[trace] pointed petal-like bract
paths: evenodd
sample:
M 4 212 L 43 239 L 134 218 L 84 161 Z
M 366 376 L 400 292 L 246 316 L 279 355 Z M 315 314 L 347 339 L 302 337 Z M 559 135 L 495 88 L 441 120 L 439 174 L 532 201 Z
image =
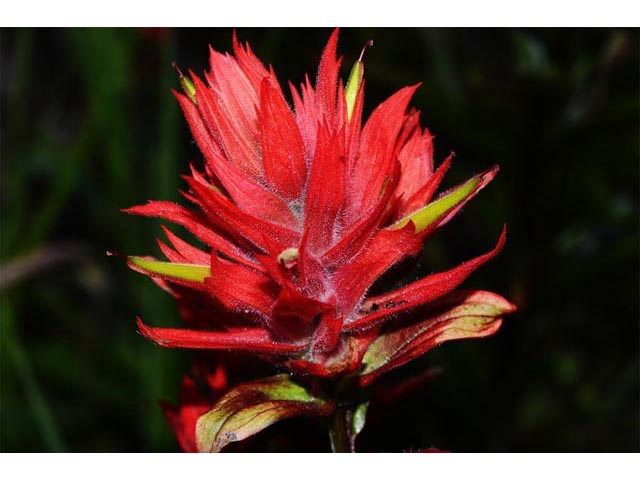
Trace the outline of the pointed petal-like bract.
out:
M 141 334 L 161 346 L 171 348 L 210 349 L 211 350 L 231 350 L 263 354 L 280 355 L 294 354 L 303 350 L 306 346 L 295 344 L 281 344 L 274 341 L 268 331 L 260 328 L 247 329 L 249 328 L 230 330 L 223 332 L 167 328 L 156 328 L 147 326 L 138 318 L 138 327 Z
M 420 251 L 421 243 L 417 236 L 413 233 L 413 228 L 410 224 L 407 228 L 396 230 L 380 230 L 360 253 L 351 261 L 345 264 L 336 270 L 334 277 L 336 291 L 341 292 L 337 307 L 339 312 L 346 316 L 351 314 L 354 308 L 360 299 L 374 282 L 392 266 L 405 258 L 415 255 Z
M 259 131 L 256 111 L 258 96 L 250 81 L 235 58 L 228 54 L 224 55 L 210 47 L 210 71 L 206 76 L 208 83 L 215 94 L 222 111 L 231 123 L 233 130 L 239 133 L 249 145 L 257 143 Z
M 248 241 L 260 249 L 265 249 L 263 238 L 265 234 L 281 243 L 290 244 L 295 244 L 298 235 L 296 231 L 254 216 L 247 214 L 219 193 L 201 184 L 192 178 L 186 177 L 187 181 L 196 195 L 198 203 L 208 217 L 209 221 L 238 241 Z
M 349 176 L 350 186 L 349 203 L 347 212 L 350 219 L 356 219 L 359 213 L 368 209 L 376 203 L 384 193 L 383 187 L 398 171 L 397 159 L 394 155 L 397 147 L 395 141 L 403 124 L 405 109 L 418 86 L 403 88 L 384 102 L 372 113 L 363 130 L 360 140 L 360 152 L 354 165 L 350 166 Z
M 338 75 L 341 61 L 336 61 L 336 57 L 337 43 L 339 30 L 335 29 L 329 39 L 322 56 L 319 67 L 316 88 L 317 103 L 319 116 L 318 121 L 325 117 L 332 121 L 335 114 L 336 105 L 337 83 Z
M 468 261 L 450 270 L 430 275 L 407 286 L 379 296 L 368 298 L 363 305 L 362 310 L 374 312 L 363 316 L 345 325 L 345 331 L 355 331 L 376 326 L 395 315 L 429 303 L 447 294 L 456 288 L 476 269 L 496 256 L 503 248 L 506 237 L 506 226 L 502 232 L 496 246 L 492 251 Z
M 268 322 L 271 312 L 271 307 L 275 300 L 277 292 L 277 286 L 270 276 L 262 272 L 216 257 L 212 257 L 211 267 L 213 274 L 205 280 L 206 287 L 212 296 L 218 299 L 228 309 L 237 311 L 250 310 L 258 314 Z
M 143 216 L 161 218 L 185 227 L 190 232 L 213 249 L 222 253 L 228 257 L 245 264 L 252 263 L 247 254 L 236 245 L 217 233 L 203 216 L 177 204 L 166 201 L 151 201 L 146 204 L 133 207 L 123 210 L 123 212 Z
M 328 125 L 324 123 L 319 125 L 315 152 L 305 198 L 304 225 L 308 240 L 307 244 L 309 249 L 317 254 L 327 251 L 333 242 L 333 237 L 339 213 L 343 203 L 345 187 L 345 173 L 346 165 L 344 159 L 340 154 L 340 143 L 342 132 L 330 132 Z
M 293 116 L 285 100 L 279 92 L 273 87 L 269 78 L 265 78 L 262 82 L 260 100 L 260 111 L 262 139 L 262 156 L 265 175 L 268 184 L 283 198 L 290 202 L 298 200 L 301 196 L 307 175 L 303 141 Z
M 162 227 L 165 234 L 175 249 L 188 263 L 206 265 L 210 262 L 210 255 L 186 242 L 171 232 L 168 228 L 163 225 Z
M 423 187 L 432 175 L 433 163 L 433 149 L 432 136 L 426 129 L 422 135 L 419 123 L 419 116 L 418 112 L 414 112 L 410 118 L 411 121 L 408 126 L 411 132 L 406 142 L 398 154 L 398 160 L 401 166 L 401 175 L 397 190 L 408 200 L 413 194 Z
M 248 43 L 244 46 L 240 44 L 234 30 L 233 37 L 233 47 L 235 56 L 244 73 L 252 85 L 257 96 L 260 90 L 260 85 L 262 81 L 269 73 L 259 59 L 253 53 Z

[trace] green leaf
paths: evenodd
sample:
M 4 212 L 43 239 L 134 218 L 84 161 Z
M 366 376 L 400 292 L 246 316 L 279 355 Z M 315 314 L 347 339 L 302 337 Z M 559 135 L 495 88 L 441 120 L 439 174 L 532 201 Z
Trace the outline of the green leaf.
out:
M 367 410 L 369 405 L 369 401 L 365 401 L 357 405 L 357 407 L 351 412 L 350 417 L 350 424 L 348 427 L 348 433 L 351 451 L 354 452 L 356 451 L 355 446 L 355 442 L 356 438 L 360 433 L 365 426 Z
M 237 386 L 222 397 L 213 408 L 199 418 L 196 425 L 196 440 L 199 451 L 219 452 L 229 443 L 242 440 L 281 420 L 298 415 L 329 415 L 333 410 L 333 403 L 314 396 L 302 386 L 293 382 L 287 373 Z
M 211 271 L 210 266 L 204 265 L 185 264 L 159 261 L 147 258 L 134 256 L 129 256 L 128 259 L 129 264 L 133 269 L 152 276 L 159 276 L 170 280 L 174 279 L 200 283 L 204 283 L 204 279 L 211 276 Z
M 354 438 L 361 432 L 365 425 L 367 411 L 369 404 L 368 400 L 367 402 L 360 403 L 353 413 L 352 424 L 352 430 Z
M 414 224 L 416 233 L 420 233 L 448 215 L 454 213 L 476 194 L 480 190 L 494 178 L 498 170 L 497 166 L 481 174 L 475 176 L 466 182 L 444 194 L 434 201 L 399 220 L 389 227 L 389 229 L 399 229 L 407 225 L 411 220 Z

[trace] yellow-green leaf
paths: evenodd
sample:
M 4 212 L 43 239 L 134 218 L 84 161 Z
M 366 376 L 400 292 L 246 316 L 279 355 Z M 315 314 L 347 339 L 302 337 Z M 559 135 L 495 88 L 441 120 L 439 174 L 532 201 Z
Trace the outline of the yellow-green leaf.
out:
M 446 214 L 464 202 L 476 189 L 482 180 L 478 177 L 474 177 L 459 187 L 449 193 L 442 196 L 433 202 L 395 222 L 390 228 L 397 229 L 404 227 L 410 220 L 414 223 L 416 233 L 420 233 Z
M 369 40 L 365 44 L 358 59 L 352 68 L 345 88 L 345 98 L 347 109 L 347 114 L 348 120 L 350 120 L 354 110 L 357 97 L 363 78 L 364 68 L 362 60 L 366 49 L 369 47 L 373 46 L 373 41 Z
M 179 77 L 179 81 L 183 90 L 194 104 L 197 104 L 196 97 L 196 91 L 195 87 L 193 83 L 189 78 L 185 76 L 175 62 L 173 62 L 172 65 L 178 73 Z
M 356 438 L 364 428 L 366 420 L 366 416 L 369 404 L 368 400 L 357 405 L 355 409 L 351 412 L 350 419 L 350 424 L 348 427 L 348 433 L 351 451 L 354 452 L 356 451 L 355 444 Z
M 407 225 L 410 221 L 414 223 L 416 233 L 420 233 L 430 227 L 445 221 L 459 209 L 493 179 L 499 170 L 497 165 L 488 170 L 473 177 L 466 182 L 450 190 L 434 201 L 404 217 L 387 228 L 392 229 L 399 229 Z
M 195 87 L 192 82 L 188 77 L 183 76 L 180 80 L 181 85 L 183 89 L 187 94 L 191 100 L 194 104 L 197 104 L 195 95 L 196 91 Z
M 128 259 L 131 265 L 140 269 L 145 273 L 152 275 L 155 274 L 159 276 L 200 283 L 204 283 L 204 279 L 211 276 L 210 266 L 203 265 L 186 264 L 158 261 L 141 257 L 131 256 Z
M 348 120 L 350 120 L 354 109 L 358 91 L 362 81 L 362 63 L 359 59 L 353 66 L 349 76 L 345 90 L 345 97 L 347 108 L 347 114 Z

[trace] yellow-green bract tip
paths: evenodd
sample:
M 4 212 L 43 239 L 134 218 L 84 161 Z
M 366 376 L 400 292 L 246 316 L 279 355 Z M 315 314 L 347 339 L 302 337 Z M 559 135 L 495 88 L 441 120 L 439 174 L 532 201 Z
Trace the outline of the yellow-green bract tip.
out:
M 185 76 L 177 65 L 176 62 L 172 62 L 172 66 L 178 73 L 179 77 L 179 81 L 183 90 L 194 104 L 198 104 L 195 97 L 196 91 L 195 87 L 193 83 L 189 78 Z
M 481 178 L 475 177 L 449 193 L 444 195 L 433 202 L 399 220 L 390 227 L 392 229 L 398 229 L 404 227 L 409 221 L 413 221 L 416 233 L 420 233 L 435 222 L 449 211 L 464 202 L 468 196 L 472 194 L 481 181 Z
M 347 112 L 348 120 L 350 120 L 354 109 L 358 91 L 361 83 L 362 75 L 362 62 L 358 60 L 352 68 L 345 90 L 345 97 L 347 108 Z
M 352 68 L 345 89 L 345 98 L 347 109 L 348 120 L 350 120 L 354 110 L 358 92 L 362 83 L 363 75 L 363 67 L 362 58 L 367 47 L 373 46 L 373 41 L 369 40 L 364 46 L 358 59 Z
M 180 80 L 183 89 L 187 94 L 193 103 L 195 104 L 197 103 L 195 97 L 196 91 L 195 87 L 190 79 L 186 77 L 182 77 Z
M 211 276 L 211 270 L 209 266 L 177 263 L 157 261 L 134 256 L 127 257 L 132 265 L 141 269 L 146 273 L 153 275 L 155 274 L 164 278 L 182 280 L 203 283 L 204 279 Z

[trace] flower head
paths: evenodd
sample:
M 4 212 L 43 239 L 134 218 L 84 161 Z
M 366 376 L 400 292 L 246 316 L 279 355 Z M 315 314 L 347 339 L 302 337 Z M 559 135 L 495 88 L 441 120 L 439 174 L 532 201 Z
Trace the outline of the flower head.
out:
M 315 89 L 307 78 L 298 90 L 290 84 L 294 110 L 289 107 L 272 67 L 268 71 L 248 47 L 234 39 L 234 56 L 210 50 L 211 69 L 202 80 L 192 73 L 190 80 L 183 79 L 186 95 L 174 91 L 205 161 L 201 172 L 195 166 L 185 178 L 190 190 L 182 194 L 197 207 L 195 211 L 170 202 L 156 201 L 126 210 L 130 213 L 161 218 L 185 227 L 205 244 L 207 249 L 194 248 L 166 229 L 171 246 L 159 242 L 168 263 L 140 257 L 129 257 L 130 267 L 166 282 L 181 301 L 190 329 L 151 328 L 140 322 L 140 332 L 162 346 L 246 351 L 259 354 L 294 370 L 324 377 L 364 370 L 367 380 L 379 370 L 363 362 L 369 348 L 383 337 L 387 343 L 396 333 L 394 326 L 411 332 L 412 340 L 404 339 L 406 352 L 394 356 L 379 367 L 384 370 L 408 360 L 447 339 L 491 334 L 499 328 L 501 315 L 515 309 L 508 301 L 486 291 L 449 295 L 471 272 L 497 254 L 505 240 L 504 230 L 494 250 L 448 271 L 424 278 L 399 289 L 376 295 L 369 294 L 372 285 L 395 264 L 420 253 L 425 236 L 444 225 L 497 174 L 497 165 L 434 199 L 437 188 L 451 162 L 451 155 L 434 171 L 432 135 L 419 127 L 419 112 L 407 108 L 417 86 L 404 87 L 378 106 L 362 126 L 364 87 L 362 60 L 355 63 L 346 90 L 338 76 L 341 60 L 336 60 L 337 29 L 332 35 L 322 56 Z
M 185 94 L 175 92 L 195 140 L 204 157 L 203 167 L 191 167 L 191 174 L 184 177 L 189 189 L 182 194 L 196 207 L 192 209 L 161 200 L 125 210 L 130 213 L 164 219 L 186 228 L 206 246 L 199 249 L 165 229 L 169 243 L 158 242 L 168 262 L 146 257 L 128 257 L 130 267 L 152 277 L 178 298 L 186 329 L 150 327 L 139 321 L 140 332 L 161 346 L 250 352 L 295 372 L 320 377 L 355 375 L 364 386 L 383 372 L 401 365 L 448 339 L 489 336 L 499 328 L 502 316 L 516 308 L 502 297 L 486 291 L 454 291 L 473 271 L 496 255 L 505 243 L 504 230 L 493 250 L 449 270 L 423 278 L 398 289 L 374 293 L 372 286 L 391 268 L 421 252 L 426 236 L 443 226 L 498 173 L 497 165 L 448 191 L 436 196 L 437 189 L 451 163 L 452 155 L 434 169 L 432 135 L 420 126 L 418 112 L 408 106 L 418 85 L 403 88 L 379 105 L 363 123 L 364 67 L 361 57 L 353 68 L 346 87 L 339 78 L 340 59 L 336 60 L 337 30 L 331 35 L 321 59 L 315 88 L 308 78 L 298 89 L 289 83 L 293 105 L 291 109 L 272 68 L 266 69 L 249 48 L 234 39 L 234 55 L 210 51 L 210 70 L 203 79 L 192 73 L 181 80 Z

